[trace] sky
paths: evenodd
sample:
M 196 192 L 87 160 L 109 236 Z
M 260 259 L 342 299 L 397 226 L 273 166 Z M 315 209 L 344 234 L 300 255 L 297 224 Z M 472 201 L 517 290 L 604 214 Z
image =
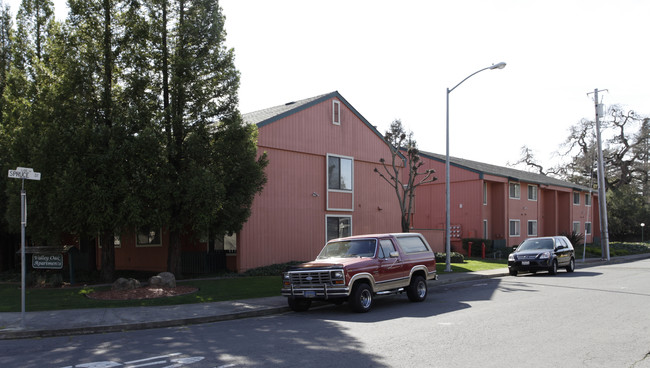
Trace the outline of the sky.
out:
M 504 166 L 520 160 L 522 145 L 530 148 L 538 161 L 548 168 L 562 161 L 556 154 L 569 134 L 569 128 L 584 119 L 595 120 L 593 93 L 596 88 L 606 107 L 615 104 L 644 116 L 650 115 L 649 29 L 650 0 L 403 0 L 220 0 L 226 17 L 227 46 L 235 49 L 235 64 L 241 74 L 240 111 L 246 113 L 331 92 L 336 90 L 367 120 L 383 134 L 393 120 L 398 119 L 412 132 L 421 150 L 444 154 L 446 147 L 446 92 L 474 72 L 500 62 L 508 63 L 503 70 L 485 70 L 466 80 L 449 94 L 450 156 Z M 67 11 L 64 0 L 54 0 L 58 20 L 64 19 Z M 20 0 L 4 0 L 16 12 Z

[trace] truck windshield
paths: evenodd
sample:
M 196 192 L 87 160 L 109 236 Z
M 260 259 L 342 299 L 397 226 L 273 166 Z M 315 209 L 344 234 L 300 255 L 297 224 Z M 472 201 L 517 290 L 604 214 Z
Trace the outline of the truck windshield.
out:
M 374 257 L 376 250 L 376 239 L 359 239 L 361 240 L 342 241 L 338 241 L 327 243 L 318 256 L 317 259 L 337 258 L 370 257 Z

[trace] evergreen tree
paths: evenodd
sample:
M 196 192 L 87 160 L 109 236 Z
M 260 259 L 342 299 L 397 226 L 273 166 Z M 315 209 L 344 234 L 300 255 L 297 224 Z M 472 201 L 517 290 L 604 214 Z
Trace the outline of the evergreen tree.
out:
M 160 60 L 163 94 L 163 124 L 167 140 L 165 145 L 168 159 L 168 176 L 166 181 L 169 193 L 166 197 L 170 215 L 169 219 L 170 241 L 168 259 L 168 270 L 179 277 L 181 273 L 181 238 L 185 231 L 192 229 L 199 231 L 211 230 L 221 234 L 239 230 L 247 217 L 246 209 L 232 214 L 223 212 L 233 207 L 227 204 L 236 197 L 240 207 L 245 207 L 264 183 L 263 169 L 266 163 L 265 157 L 251 161 L 250 148 L 254 146 L 254 127 L 244 127 L 237 108 L 238 98 L 239 74 L 234 65 L 234 51 L 225 47 L 225 18 L 217 2 L 211 0 L 191 1 L 179 0 L 172 4 L 162 0 L 152 6 L 161 21 L 156 26 L 159 37 Z M 235 150 L 231 152 L 222 152 L 223 147 Z M 231 220 L 225 221 L 223 216 L 233 216 Z M 237 137 L 238 141 L 223 141 Z M 238 180 L 236 185 L 232 185 L 231 180 Z

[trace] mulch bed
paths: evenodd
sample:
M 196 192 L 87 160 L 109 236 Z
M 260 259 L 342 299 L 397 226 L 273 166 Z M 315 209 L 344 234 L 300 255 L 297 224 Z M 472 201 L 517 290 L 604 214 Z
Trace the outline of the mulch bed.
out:
M 91 299 L 104 300 L 134 300 L 158 298 L 175 296 L 189 294 L 198 291 L 198 288 L 190 286 L 177 286 L 174 288 L 152 287 L 144 287 L 128 290 L 117 290 L 97 291 L 87 294 L 87 297 Z

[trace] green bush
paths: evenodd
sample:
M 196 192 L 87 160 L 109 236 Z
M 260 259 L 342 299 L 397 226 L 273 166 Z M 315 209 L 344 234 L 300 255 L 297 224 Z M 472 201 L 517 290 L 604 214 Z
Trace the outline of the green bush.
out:
M 453 263 L 464 263 L 465 260 L 463 255 L 457 252 L 451 252 L 450 257 L 450 262 Z M 446 253 L 435 253 L 436 262 L 439 263 L 446 263 Z
M 581 233 L 572 232 L 571 234 L 564 233 L 560 234 L 566 236 L 574 247 L 578 245 L 583 243 L 584 237 L 585 236 Z

